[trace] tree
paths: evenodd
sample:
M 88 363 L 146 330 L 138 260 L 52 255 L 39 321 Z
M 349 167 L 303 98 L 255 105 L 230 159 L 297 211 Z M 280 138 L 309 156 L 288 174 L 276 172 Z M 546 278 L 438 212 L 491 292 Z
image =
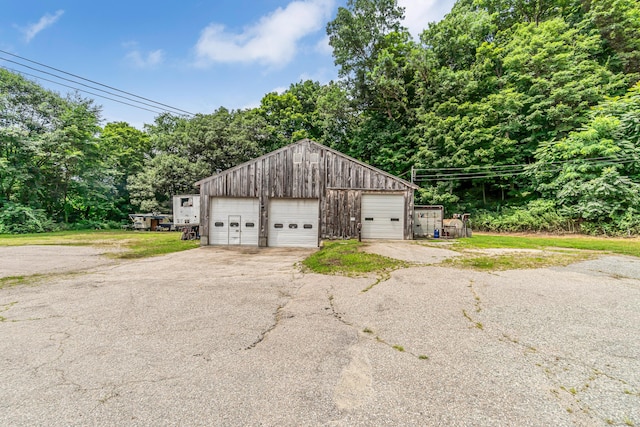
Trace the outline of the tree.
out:
M 493 38 L 497 29 L 490 16 L 486 11 L 476 8 L 467 2 L 456 2 L 452 10 L 444 19 L 437 23 L 433 23 L 421 34 L 421 42 L 432 51 L 437 62 L 440 67 L 447 67 L 453 70 L 468 70 L 476 61 L 476 50 L 485 42 L 490 42 Z
M 36 159 L 43 180 L 38 184 L 47 196 L 43 200 L 45 210 L 57 221 L 69 222 L 88 218 L 92 207 L 81 200 L 99 190 L 93 187 L 99 180 L 100 158 L 96 136 L 99 130 L 99 107 L 94 106 L 92 100 L 82 98 L 77 95 L 68 99 L 58 118 L 59 123 L 53 131 L 48 133 L 42 138 Z
M 104 176 L 103 182 L 109 190 L 105 195 L 111 204 L 108 212 L 104 212 L 104 217 L 113 220 L 122 220 L 132 209 L 129 192 L 127 188 L 128 179 L 143 170 L 145 159 L 150 156 L 151 142 L 148 134 L 135 128 L 124 122 L 115 122 L 106 124 L 99 135 L 99 147 L 103 163 L 102 167 Z
M 640 84 L 636 84 L 625 96 L 618 98 L 610 98 L 591 112 L 589 121 L 583 129 L 571 133 L 561 141 L 545 143 L 536 152 L 537 161 L 531 170 L 537 185 L 537 189 L 544 198 L 554 200 L 564 213 L 572 218 L 597 224 L 605 224 L 615 222 L 624 217 L 637 217 L 640 204 L 640 148 L 638 132 L 640 128 Z
M 607 58 L 614 70 L 623 72 L 628 75 L 630 86 L 640 79 L 640 4 L 633 0 L 594 0 L 587 2 L 589 8 L 588 17 L 598 29 L 602 37 L 606 42 L 608 50 L 612 54 L 612 58 Z
M 85 218 L 91 213 L 87 200 L 101 196 L 101 161 L 96 139 L 101 109 L 90 100 L 73 93 L 65 98 L 53 92 L 47 90 L 17 74 L 0 69 L 0 156 L 0 187 L 2 191 L 0 202 L 17 204 L 35 209 L 43 209 L 46 215 L 54 220 L 67 222 Z
M 340 7 L 334 20 L 327 24 L 327 33 L 329 37 L 329 43 L 333 50 L 334 61 L 339 68 L 339 75 L 346 79 L 353 93 L 354 100 L 357 105 L 367 105 L 369 99 L 373 94 L 373 90 L 368 73 L 373 71 L 379 55 L 384 48 L 388 47 L 387 42 L 391 41 L 387 36 L 392 33 L 408 33 L 401 23 L 404 16 L 404 9 L 398 6 L 396 0 L 348 0 L 346 8 Z
M 569 21 L 579 21 L 582 14 L 581 0 L 475 0 L 473 3 L 491 14 L 500 31 L 511 27 L 518 23 L 532 23 L 536 25 L 546 20 L 559 17 L 565 18 Z
M 145 211 L 170 210 L 173 195 L 195 191 L 194 183 L 220 170 L 227 169 L 262 154 L 264 149 L 262 145 L 271 142 L 267 135 L 267 125 L 259 114 L 252 110 L 231 111 L 221 107 L 212 114 L 200 114 L 190 118 L 177 117 L 165 114 L 157 117 L 154 124 L 145 126 L 150 138 L 151 150 L 140 172 L 127 178 L 127 186 L 133 207 Z
M 193 163 L 184 157 L 169 153 L 161 153 L 149 160 L 144 170 L 129 179 L 128 190 L 131 193 L 131 204 L 144 212 L 155 212 L 171 210 L 173 195 L 194 193 L 195 189 L 194 183 L 199 180 L 211 174 L 206 165 L 201 162 Z
M 346 154 L 350 154 L 350 144 L 353 134 L 359 123 L 359 112 L 353 108 L 348 92 L 341 83 L 332 82 L 322 87 L 317 102 L 317 108 L 316 113 L 319 132 L 318 142 L 321 142 Z

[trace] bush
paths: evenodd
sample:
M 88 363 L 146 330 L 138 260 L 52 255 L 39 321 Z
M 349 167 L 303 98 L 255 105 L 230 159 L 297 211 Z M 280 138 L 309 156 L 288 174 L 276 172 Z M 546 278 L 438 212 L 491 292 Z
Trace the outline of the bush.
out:
M 57 225 L 49 218 L 43 210 L 39 209 L 34 209 L 28 206 L 9 202 L 5 202 L 0 213 L 0 234 L 13 234 L 36 233 L 54 231 L 58 229 Z
M 83 220 L 76 222 L 62 225 L 62 228 L 66 230 L 117 230 L 121 229 L 123 224 L 121 222 L 113 221 L 86 220 L 85 220 Z
M 581 232 L 594 235 L 625 236 L 640 235 L 640 212 L 630 207 L 625 213 L 609 220 L 610 221 L 592 222 L 586 222 L 581 225 Z
M 499 212 L 479 211 L 475 212 L 471 219 L 473 228 L 482 231 L 505 232 L 575 232 L 577 227 L 575 221 L 569 218 L 562 216 L 557 210 L 553 201 L 541 199 L 530 202 L 523 207 L 511 208 L 506 208 Z
M 622 215 L 618 215 L 612 218 L 598 220 L 574 219 L 563 213 L 571 210 L 566 208 L 558 209 L 553 201 L 544 199 L 539 199 L 520 207 L 506 208 L 498 212 L 484 211 L 476 211 L 472 216 L 471 220 L 473 228 L 480 231 L 503 232 L 546 232 L 555 233 L 566 232 L 573 233 L 577 232 L 586 234 L 597 235 L 622 236 L 640 235 L 640 212 L 633 208 L 629 208 Z

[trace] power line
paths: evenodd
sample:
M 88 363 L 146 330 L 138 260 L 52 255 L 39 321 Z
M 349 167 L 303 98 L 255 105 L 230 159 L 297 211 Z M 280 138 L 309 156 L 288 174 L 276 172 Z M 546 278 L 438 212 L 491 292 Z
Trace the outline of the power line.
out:
M 477 169 L 491 169 L 508 168 L 515 167 L 520 168 L 533 166 L 534 164 L 529 163 L 525 164 L 518 164 L 496 165 L 481 165 L 473 166 Z M 469 167 L 457 167 L 455 168 L 417 168 L 413 171 L 462 171 L 469 169 Z M 595 157 L 587 160 L 603 160 L 612 159 L 611 157 Z M 558 161 L 554 162 L 550 162 L 545 164 L 562 164 L 567 163 L 562 161 Z
M 526 168 L 519 169 L 499 170 L 494 172 L 488 171 L 480 172 L 458 173 L 423 175 L 413 175 L 413 182 L 445 181 L 466 180 L 480 179 L 521 176 L 530 173 L 535 165 L 531 164 L 520 166 L 526 166 Z M 637 162 L 637 159 L 628 159 L 624 160 L 615 158 L 596 158 L 592 159 L 585 159 L 587 164 L 594 166 L 611 164 L 612 165 L 619 165 Z M 541 169 L 541 172 L 545 173 L 558 172 L 564 169 L 562 167 Z M 568 162 L 551 162 L 543 165 L 543 167 L 557 165 L 564 165 Z M 589 160 L 599 159 L 595 161 L 589 161 Z
M 13 72 L 37 78 L 41 80 L 47 81 L 55 84 L 69 88 L 95 96 L 110 100 L 126 105 L 136 108 L 148 111 L 154 113 L 161 113 L 164 111 L 153 110 L 136 105 L 125 102 L 88 91 L 58 82 L 38 76 L 3 66 L 0 66 L 0 68 Z
M 154 108 L 158 108 L 161 112 L 166 110 L 151 104 L 143 102 L 111 92 L 75 81 L 73 80 L 58 76 L 54 74 L 26 65 L 20 63 L 0 56 L 0 60 L 2 60 L 13 63 L 32 70 L 55 77 L 59 79 L 73 83 L 96 90 L 134 102 Z M 24 74 L 40 79 L 54 83 L 77 90 L 83 91 L 97 96 L 101 96 L 94 93 L 88 92 L 78 88 L 66 85 L 37 76 L 25 73 Z M 103 97 L 117 102 L 121 101 L 112 98 Z M 168 112 L 182 115 L 182 114 L 171 111 Z M 132 105 L 127 103 L 122 102 L 123 104 Z
M 156 101 L 107 85 L 98 82 L 90 79 L 85 78 L 75 74 L 35 61 L 23 57 L 0 49 L 0 52 L 25 61 L 68 75 L 106 88 L 150 102 L 157 105 L 151 105 L 144 102 L 133 99 L 98 88 L 73 80 L 68 79 L 52 73 L 9 59 L 2 57 L 0 59 L 46 74 L 56 77 L 56 78 L 64 80 L 116 96 L 135 102 L 165 111 L 169 111 L 166 108 L 185 114 L 192 116 L 195 114 L 185 110 L 178 108 Z M 163 108 L 157 106 L 167 107 Z

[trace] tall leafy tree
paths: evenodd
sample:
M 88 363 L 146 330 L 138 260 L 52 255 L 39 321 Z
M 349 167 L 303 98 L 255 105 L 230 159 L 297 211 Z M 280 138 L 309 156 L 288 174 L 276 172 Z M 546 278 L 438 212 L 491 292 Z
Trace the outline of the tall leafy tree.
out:
M 533 177 L 537 183 L 537 189 L 543 197 L 555 201 L 565 214 L 580 221 L 586 221 L 596 224 L 605 224 L 618 221 L 622 218 L 637 218 L 640 213 L 640 119 L 640 84 L 636 84 L 624 97 L 609 99 L 590 112 L 590 119 L 584 128 L 573 132 L 561 141 L 545 143 L 536 152 L 537 161 L 532 168 Z M 635 224 L 640 228 L 640 219 Z
M 594 0 L 585 2 L 589 11 L 587 16 L 599 31 L 606 43 L 607 50 L 611 57 L 607 58 L 609 63 L 615 71 L 621 71 L 627 75 L 630 85 L 640 80 L 640 2 L 633 0 Z
M 156 117 L 155 123 L 146 127 L 150 139 L 151 149 L 149 157 L 145 161 L 143 170 L 128 178 L 127 189 L 131 196 L 131 202 L 134 207 L 146 211 L 170 210 L 172 196 L 181 193 L 191 193 L 195 191 L 194 183 L 218 171 L 229 168 L 264 153 L 262 144 L 269 144 L 267 125 L 260 115 L 250 110 L 231 111 L 221 107 L 212 114 L 200 114 L 190 118 L 178 117 L 166 114 Z
M 74 94 L 64 98 L 53 92 L 47 90 L 17 74 L 0 69 L 0 109 L 0 144 L 2 155 L 0 162 L 0 180 L 3 202 L 16 203 L 34 209 L 43 209 L 50 218 L 66 222 L 87 218 L 92 210 L 86 201 L 100 193 L 101 173 L 100 155 L 97 146 L 96 135 L 99 129 L 100 109 L 90 100 Z
M 387 47 L 390 40 L 387 36 L 392 33 L 406 33 L 406 29 L 401 24 L 404 14 L 404 9 L 399 7 L 396 0 L 348 0 L 347 7 L 340 7 L 334 20 L 327 24 L 327 33 L 329 37 L 329 43 L 333 50 L 334 61 L 339 68 L 339 75 L 347 80 L 353 92 L 354 100 L 359 105 L 367 106 L 370 97 L 374 95 L 369 73 L 373 71 L 381 51 Z
M 104 126 L 99 137 L 99 148 L 103 163 L 103 186 L 109 189 L 105 193 L 106 199 L 102 209 L 107 210 L 103 214 L 105 218 L 116 220 L 124 218 L 132 211 L 127 183 L 129 178 L 142 171 L 145 165 L 145 159 L 150 156 L 151 144 L 148 134 L 135 128 L 124 122 L 113 122 Z

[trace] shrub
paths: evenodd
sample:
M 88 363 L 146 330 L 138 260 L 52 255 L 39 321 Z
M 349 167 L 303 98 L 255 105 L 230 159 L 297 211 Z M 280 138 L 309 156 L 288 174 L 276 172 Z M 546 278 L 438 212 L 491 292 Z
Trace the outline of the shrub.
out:
M 0 213 L 0 233 L 5 234 L 12 234 L 35 233 L 54 231 L 58 228 L 54 222 L 49 218 L 43 210 L 31 208 L 31 207 L 15 203 L 5 202 Z
M 123 224 L 121 222 L 113 221 L 86 220 L 85 220 L 83 220 L 73 223 L 65 224 L 61 227 L 67 230 L 114 230 L 121 229 Z
M 561 215 L 557 210 L 553 201 L 540 199 L 531 202 L 522 207 L 510 208 L 506 208 L 499 212 L 481 211 L 477 211 L 472 217 L 472 227 L 482 231 L 507 232 L 555 232 L 568 231 L 573 232 L 577 229 L 574 221 Z

